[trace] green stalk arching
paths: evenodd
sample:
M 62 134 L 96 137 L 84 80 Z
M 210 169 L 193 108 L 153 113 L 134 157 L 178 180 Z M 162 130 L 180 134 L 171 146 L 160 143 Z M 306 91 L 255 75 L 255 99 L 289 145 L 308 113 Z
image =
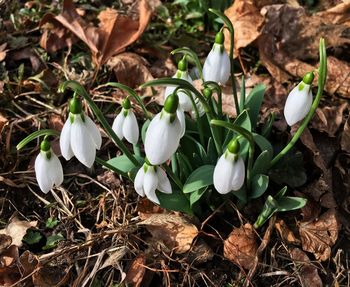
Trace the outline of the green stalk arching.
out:
M 327 58 L 326 53 L 325 42 L 323 38 L 321 38 L 320 41 L 319 54 L 320 52 L 320 64 L 319 68 L 318 87 L 317 93 L 309 112 L 296 132 L 290 141 L 283 150 L 278 153 L 271 161 L 270 168 L 274 166 L 283 156 L 287 154 L 289 150 L 293 147 L 302 134 L 309 122 L 312 118 L 318 106 L 323 93 L 324 87 L 326 81 L 327 73 Z
M 181 53 L 185 55 L 190 57 L 194 62 L 198 70 L 200 75 L 200 79 L 204 80 L 203 79 L 203 77 L 202 66 L 198 57 L 196 53 L 192 50 L 186 47 L 181 47 L 176 49 L 171 52 L 172 55 L 176 54 Z
M 79 84 L 78 82 L 74 81 L 67 81 L 63 83 L 59 86 L 59 91 L 63 92 L 68 88 L 70 88 L 84 98 L 88 103 L 90 107 L 93 111 L 95 115 L 98 120 L 115 143 L 120 149 L 130 160 L 135 166 L 140 166 L 140 164 L 137 160 L 128 149 L 124 143 L 120 140 L 111 127 L 108 123 L 100 109 L 97 106 L 92 99 L 88 94 L 84 87 Z
M 222 91 L 220 85 L 214 81 L 207 81 L 203 83 L 203 85 L 206 89 L 208 87 L 210 88 L 217 94 L 218 98 L 218 116 L 221 117 L 223 116 L 222 109 Z
M 27 144 L 33 140 L 42 136 L 59 136 L 60 134 L 58 131 L 50 129 L 42 129 L 44 130 L 39 130 L 32 133 L 25 138 L 19 143 L 17 144 L 16 149 L 19 150 L 26 146 Z

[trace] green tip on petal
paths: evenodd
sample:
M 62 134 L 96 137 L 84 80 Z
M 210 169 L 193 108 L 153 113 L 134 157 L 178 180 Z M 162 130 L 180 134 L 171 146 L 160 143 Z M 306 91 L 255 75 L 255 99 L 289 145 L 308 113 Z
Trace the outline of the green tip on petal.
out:
M 183 57 L 178 63 L 178 70 L 183 72 L 187 71 L 188 65 L 187 61 L 185 57 Z
M 217 33 L 215 37 L 215 43 L 218 44 L 222 45 L 223 44 L 225 39 L 224 35 L 225 34 L 221 31 Z
M 51 147 L 50 142 L 44 139 L 41 143 L 40 146 L 40 150 L 45 152 L 49 151 Z
M 227 147 L 227 148 L 229 152 L 234 154 L 238 154 L 238 153 L 240 149 L 240 145 L 237 139 L 232 139 L 229 143 Z
M 131 108 L 131 103 L 129 97 L 127 97 L 122 103 L 122 107 L 127 110 Z
M 205 88 L 203 91 L 203 95 L 208 99 L 212 96 L 212 90 L 209 88 Z
M 70 100 L 69 105 L 69 111 L 73 114 L 81 114 L 82 110 L 82 105 L 81 100 L 77 99 L 79 98 L 73 97 L 74 98 Z
M 173 93 L 167 97 L 164 104 L 164 110 L 169 113 L 171 114 L 175 114 L 179 104 L 179 97 L 174 93 Z
M 303 82 L 306 84 L 311 85 L 314 79 L 314 73 L 312 72 L 310 72 L 306 74 L 305 75 L 303 78 Z

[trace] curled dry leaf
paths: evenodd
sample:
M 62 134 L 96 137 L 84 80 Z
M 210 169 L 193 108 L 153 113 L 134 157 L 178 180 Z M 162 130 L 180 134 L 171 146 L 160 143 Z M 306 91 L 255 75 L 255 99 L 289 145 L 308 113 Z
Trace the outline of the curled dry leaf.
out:
M 21 277 L 19 270 L 18 263 L 19 265 L 19 256 L 18 247 L 14 245 L 11 245 L 3 251 L 1 252 L 0 257 L 0 286 L 10 286 L 16 283 Z
M 198 231 L 197 227 L 184 217 L 179 214 L 154 214 L 138 224 L 140 225 L 144 225 L 148 231 L 152 234 L 152 238 L 156 243 L 160 243 L 164 245 L 164 247 L 179 254 L 187 252 L 190 248 L 193 240 L 197 235 Z
M 294 264 L 296 268 L 295 269 L 302 284 L 301 285 L 303 286 L 322 287 L 323 285 L 322 281 L 318 273 L 317 268 L 317 267 L 313 265 L 307 255 L 303 251 L 298 248 L 292 248 L 289 252 Z
M 17 246 L 20 247 L 22 246 L 22 240 L 28 229 L 32 227 L 36 227 L 37 225 L 37 221 L 31 221 L 31 222 L 19 220 L 16 216 L 13 216 L 10 220 L 10 221 L 4 229 L 0 230 L 0 234 L 4 234 L 12 237 L 12 244 Z
M 350 115 L 348 115 L 348 118 L 344 125 L 344 128 L 341 137 L 341 142 L 340 142 L 342 150 L 350 154 Z
M 84 42 L 89 48 L 92 54 L 92 58 L 94 62 L 98 67 L 104 64 L 113 56 L 123 51 L 129 45 L 136 41 L 146 28 L 151 15 L 151 11 L 146 0 L 140 0 L 138 6 L 138 13 L 139 19 L 135 19 L 130 15 L 128 16 L 120 15 L 116 10 L 108 8 L 100 12 L 98 18 L 100 22 L 98 27 L 86 22 L 79 14 L 74 5 L 72 0 L 64 0 L 63 7 L 62 13 L 56 16 L 51 13 L 46 14 L 41 21 L 40 26 L 49 23 L 53 26 L 50 35 L 45 31 L 41 40 L 41 46 L 49 52 L 54 52 L 61 48 L 71 45 L 73 40 L 68 35 L 71 33 Z
M 293 232 L 294 231 L 291 231 L 285 222 L 281 219 L 280 219 L 275 222 L 275 227 L 283 241 L 284 242 L 290 244 L 300 245 L 300 240 L 296 238 Z
M 335 243 L 338 237 L 338 233 L 340 228 L 340 224 L 337 218 L 335 209 L 329 209 L 326 213 L 322 214 L 319 218 L 312 221 L 299 223 L 299 232 L 302 244 L 302 249 L 309 252 L 313 253 L 318 260 L 324 261 L 328 259 L 331 254 L 331 248 Z
M 7 52 L 8 50 L 6 49 L 7 45 L 7 43 L 4 43 L 0 45 L 0 62 L 1 62 L 6 58 Z
M 144 220 L 150 217 L 155 214 L 166 213 L 166 210 L 160 207 L 159 205 L 155 204 L 146 198 L 141 198 L 138 202 L 137 208 L 138 214 L 141 220 Z
M 70 267 L 67 269 L 61 266 L 41 266 L 38 271 L 33 274 L 32 278 L 34 286 L 46 287 L 50 287 L 55 286 L 55 287 L 66 286 L 70 276 L 70 272 L 69 271 Z
M 146 272 L 145 263 L 146 265 L 146 257 L 144 253 L 141 253 L 133 260 L 126 275 L 125 282 L 128 286 L 138 287 L 142 286 L 142 282 L 145 274 Z
M 249 269 L 253 267 L 256 254 L 258 248 L 257 241 L 257 237 L 252 225 L 247 223 L 243 226 L 239 228 L 235 228 L 229 235 L 229 236 L 224 242 L 224 257 L 239 266 L 245 269 Z

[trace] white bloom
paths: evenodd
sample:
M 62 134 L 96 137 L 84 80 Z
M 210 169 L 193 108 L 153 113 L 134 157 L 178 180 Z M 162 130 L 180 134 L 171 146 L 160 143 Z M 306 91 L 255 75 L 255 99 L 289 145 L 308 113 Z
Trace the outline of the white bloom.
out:
M 176 94 L 179 96 L 179 104 L 183 110 L 187 112 L 192 110 L 192 102 L 188 95 L 185 93 L 180 91 Z M 187 71 L 181 71 L 179 69 L 173 77 L 174 78 L 182 79 L 187 81 L 192 84 L 193 82 Z M 178 86 L 168 86 L 165 91 L 165 96 L 164 94 L 165 99 L 171 94 L 172 94 L 177 87 Z
M 288 96 L 285 104 L 284 111 L 284 115 L 287 122 L 289 126 L 291 126 L 300 121 L 307 115 L 311 107 L 313 99 L 311 88 L 311 86 L 307 84 L 302 81 L 302 82 L 293 89 Z
M 225 84 L 229 78 L 230 74 L 230 61 L 229 57 L 226 52 L 223 45 L 215 43 L 211 51 L 208 55 L 205 61 L 203 69 L 203 77 L 205 81 L 214 81 L 218 83 Z
M 60 145 L 62 156 L 67 160 L 71 159 L 73 155 L 82 163 L 86 166 L 90 168 L 93 164 L 96 156 L 96 149 L 100 149 L 102 142 L 101 134 L 94 122 L 86 115 L 82 113 L 80 114 L 74 114 L 70 113 L 68 118 L 62 130 L 60 138 Z
M 138 142 L 139 136 L 139 129 L 137 121 L 135 116 L 132 110 L 130 109 L 125 109 L 123 108 L 121 112 L 119 114 L 115 119 L 113 123 L 112 128 L 120 140 L 121 140 L 125 137 L 128 142 L 132 144 L 136 144 Z
M 181 130 L 180 137 L 182 138 L 184 136 L 186 127 L 185 118 L 185 114 L 181 107 L 179 106 L 176 112 L 176 115 L 179 121 L 181 126 Z
M 140 168 L 136 175 L 134 185 L 136 192 L 142 197 L 146 195 L 148 199 L 155 203 L 159 204 L 159 201 L 156 195 L 155 191 L 158 190 L 164 193 L 171 194 L 172 190 L 170 182 L 164 170 L 159 167 L 150 166 L 146 164 Z
M 157 114 L 152 120 L 147 130 L 144 144 L 146 156 L 149 161 L 152 165 L 158 165 L 163 163 L 167 161 L 176 151 L 178 147 L 182 132 L 183 132 L 179 118 L 175 115 L 174 117 L 163 109 L 162 112 Z
M 63 180 L 63 171 L 62 166 L 58 158 L 51 149 L 48 151 L 41 151 L 36 158 L 35 163 L 35 168 L 36 178 L 40 188 L 44 193 L 48 193 L 52 189 L 54 185 L 58 186 L 62 184 Z
M 217 163 L 214 170 L 213 179 L 214 184 L 215 188 L 220 194 L 224 194 L 228 193 L 233 190 L 233 191 L 237 191 L 243 186 L 245 178 L 245 167 L 244 162 L 241 157 L 236 154 L 231 153 L 227 150 L 220 158 Z

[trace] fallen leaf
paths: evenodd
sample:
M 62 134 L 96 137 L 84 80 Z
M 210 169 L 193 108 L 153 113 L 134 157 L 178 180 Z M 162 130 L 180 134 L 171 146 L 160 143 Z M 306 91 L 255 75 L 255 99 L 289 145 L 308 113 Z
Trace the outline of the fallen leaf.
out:
M 0 286 L 10 286 L 16 283 L 21 277 L 18 267 L 19 260 L 19 256 L 18 247 L 14 245 L 11 245 L 0 254 Z
M 198 231 L 197 227 L 184 217 L 179 214 L 154 214 L 138 224 L 140 225 L 144 225 L 148 231 L 152 234 L 152 237 L 155 242 L 159 242 L 164 244 L 164 247 L 179 254 L 187 252 L 190 248 L 193 240 L 197 235 Z
M 310 260 L 307 255 L 303 251 L 298 248 L 292 248 L 289 252 L 295 266 L 295 270 L 303 286 L 322 287 L 323 285 L 322 280 L 319 275 L 317 267 L 312 264 L 311 264 Z
M 0 230 L 0 234 L 4 234 L 12 237 L 12 244 L 17 246 L 20 247 L 22 246 L 22 240 L 28 229 L 32 227 L 36 227 L 37 223 L 37 221 L 31 221 L 31 222 L 19 220 L 16 216 L 13 216 L 10 220 L 10 221 L 4 229 Z
M 8 121 L 8 119 L 0 113 L 0 132 L 2 132 L 2 130 L 5 125 Z
M 340 224 L 337 218 L 335 209 L 329 209 L 326 213 L 322 214 L 319 218 L 312 221 L 306 222 L 300 222 L 298 226 L 303 250 L 313 253 L 318 260 L 325 261 L 330 257 L 331 253 L 331 248 L 335 243 L 338 237 L 339 227 L 340 229 Z
M 0 234 L 0 254 L 11 245 L 12 241 L 12 237 L 5 234 Z
M 298 245 L 300 244 L 300 240 L 296 238 L 293 232 L 292 232 L 284 221 L 285 220 L 280 219 L 275 222 L 275 227 L 279 234 L 282 239 L 285 243 Z
M 342 150 L 350 154 L 350 115 L 348 115 L 348 118 L 344 125 L 343 131 L 341 137 L 341 142 L 340 142 Z
M 45 68 L 45 65 L 38 54 L 37 54 L 35 50 L 29 47 L 24 48 L 10 53 L 10 59 L 16 61 L 25 60 L 29 60 L 31 64 L 32 68 L 32 70 L 34 73 L 39 71 Z
M 142 286 L 142 282 L 145 274 L 146 272 L 145 263 L 146 265 L 146 257 L 144 253 L 141 253 L 133 260 L 126 275 L 125 282 L 128 286 L 138 287 Z
M 38 271 L 34 273 L 32 277 L 34 286 L 47 287 L 51 287 L 53 286 L 58 287 L 63 286 L 67 286 L 67 283 L 70 276 L 71 275 L 69 271 L 70 267 L 67 269 L 61 266 L 41 266 Z
M 245 269 L 249 269 L 253 267 L 256 254 L 258 248 L 257 241 L 257 237 L 255 232 L 251 224 L 247 223 L 239 228 L 236 228 L 230 233 L 228 238 L 224 242 L 224 257 L 239 266 Z
M 7 44 L 8 43 L 4 43 L 0 45 L 0 62 L 1 62 L 6 58 L 7 52 L 9 50 L 6 50 Z
M 104 262 L 99 269 L 100 270 L 107 267 L 112 266 L 116 266 L 120 261 L 126 254 L 127 253 L 127 249 L 125 246 L 121 248 L 119 248 L 115 251 L 111 253 L 108 253 L 108 257 L 107 258 Z
M 72 43 L 64 33 L 71 32 L 88 46 L 92 54 L 93 61 L 98 67 L 104 64 L 113 56 L 123 51 L 128 46 L 137 40 L 146 28 L 151 15 L 151 10 L 148 5 L 146 0 L 140 0 L 138 6 L 138 13 L 139 17 L 138 21 L 129 16 L 120 15 L 116 10 L 109 8 L 100 12 L 98 18 L 100 22 L 97 28 L 90 23 L 86 23 L 82 17 L 78 13 L 74 5 L 72 0 L 65 0 L 63 4 L 63 11 L 57 16 L 49 13 L 44 16 L 40 24 L 42 26 L 47 23 L 50 23 L 54 26 L 49 37 L 45 31 L 41 40 L 41 46 L 48 51 L 56 51 L 66 45 L 71 45 Z M 54 44 L 57 40 L 57 45 Z
M 144 220 L 150 217 L 155 214 L 166 213 L 166 210 L 160 207 L 159 205 L 155 204 L 146 198 L 141 198 L 138 202 L 137 208 L 138 214 L 141 220 Z
M 190 250 L 190 251 L 187 258 L 191 263 L 192 264 L 203 264 L 213 259 L 214 253 L 210 246 L 204 241 L 205 240 L 200 239 L 196 241 L 196 242 Z

